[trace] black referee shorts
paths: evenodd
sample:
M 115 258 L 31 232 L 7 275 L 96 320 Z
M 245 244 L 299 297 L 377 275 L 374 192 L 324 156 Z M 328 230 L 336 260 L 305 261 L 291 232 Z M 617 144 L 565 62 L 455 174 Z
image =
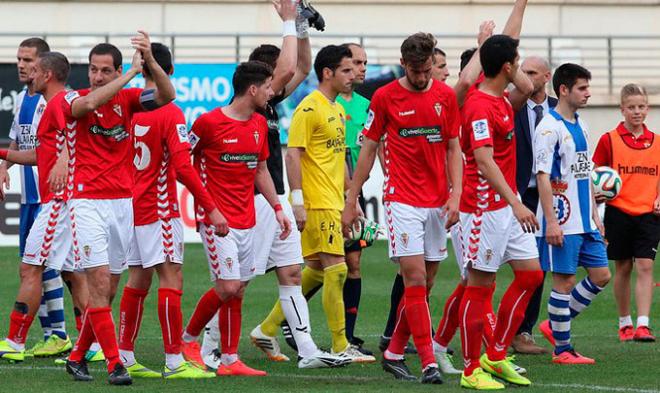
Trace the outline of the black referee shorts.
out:
M 353 242 L 350 246 L 345 246 L 344 249 L 345 253 L 353 252 L 362 250 L 362 248 L 359 241 L 355 241 L 357 242 Z M 358 202 L 362 210 L 362 211 L 366 213 L 366 202 L 364 197 L 362 191 L 361 191 L 358 198 Z
M 608 243 L 607 250 L 608 258 L 612 260 L 616 260 L 636 258 L 647 258 L 655 260 L 657 247 L 660 240 L 660 217 L 650 213 L 637 216 L 633 216 L 626 213 L 615 207 L 607 205 L 605 212 L 604 222 L 606 237 Z

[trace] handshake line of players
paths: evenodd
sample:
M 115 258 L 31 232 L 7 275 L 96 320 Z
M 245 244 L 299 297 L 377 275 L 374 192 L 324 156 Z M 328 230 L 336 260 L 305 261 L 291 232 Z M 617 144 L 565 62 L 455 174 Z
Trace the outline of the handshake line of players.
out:
M 79 337 L 65 365 L 76 380 L 91 381 L 85 356 L 96 339 L 104 352 L 111 384 L 131 384 L 132 377 L 209 378 L 218 375 L 267 375 L 244 364 L 238 356 L 243 295 L 250 278 L 276 268 L 280 298 L 267 318 L 251 332 L 252 341 L 273 360 L 286 360 L 273 336 L 286 319 L 298 351 L 300 368 L 331 367 L 376 361 L 352 333 L 355 321 L 343 307 L 351 264 L 357 264 L 343 240 L 368 236 L 360 216 L 359 195 L 380 151 L 385 175 L 384 191 L 390 260 L 399 264 L 404 290 L 394 305 L 394 331 L 384 350 L 382 367 L 398 379 L 442 384 L 441 366 L 447 372 L 447 349 L 432 339 L 428 298 L 439 262 L 447 257 L 446 230 L 452 228 L 462 279 L 451 299 L 459 304 L 450 327 L 439 332 L 453 334 L 460 326 L 464 365 L 460 386 L 480 390 L 505 388 L 495 377 L 517 386 L 532 384 L 506 354 L 532 294 L 543 280 L 542 266 L 566 281 L 551 296 L 549 329 L 555 345 L 554 363 L 594 363 L 574 350 L 570 342 L 570 321 L 586 308 L 610 278 L 591 187 L 586 125 L 575 112 L 587 102 L 590 73 L 575 63 L 559 66 L 553 82 L 560 104 L 538 126 L 547 131 L 535 142 L 542 220 L 556 221 L 550 184 L 562 183 L 562 192 L 575 211 L 563 224 L 572 247 L 541 246 L 541 263 L 534 235 L 540 228 L 536 215 L 523 205 L 516 193 L 514 115 L 532 93 L 532 82 L 518 67 L 518 41 L 527 1 L 517 0 L 502 34 L 493 35 L 494 23 L 482 23 L 476 49 L 462 71 L 456 90 L 432 78 L 436 41 L 431 34 L 417 33 L 405 39 L 400 49 L 405 76 L 377 90 L 364 117 L 359 154 L 346 160 L 349 117 L 340 102 L 354 104 L 356 79 L 364 79 L 366 56 L 358 44 L 322 47 L 313 64 L 320 86 L 300 103 L 293 115 L 286 158 L 291 204 L 285 196 L 276 111 L 272 108 L 302 82 L 311 67 L 307 16 L 288 1 L 274 3 L 285 24 L 282 49 L 262 44 L 233 75 L 233 102 L 199 117 L 188 133 L 181 110 L 174 105 L 171 56 L 164 45 L 152 44 L 144 31 L 130 40 L 136 49 L 130 69 L 122 75 L 120 51 L 110 44 L 98 44 L 90 53 L 90 89 L 67 92 L 64 88 L 70 65 L 64 56 L 55 52 L 40 53 L 32 71 L 32 85 L 48 102 L 37 132 L 37 151 L 1 151 L 2 159 L 38 166 L 43 207 L 29 235 L 21 269 L 21 286 L 11 318 L 8 337 L 0 343 L 0 356 L 10 360 L 23 361 L 26 333 L 39 306 L 43 268 L 84 272 L 86 289 L 72 292 L 82 310 Z M 196 217 L 214 285 L 200 299 L 185 329 L 181 314 L 183 238 L 175 184 L 179 179 L 195 197 Z M 165 365 L 161 373 L 140 365 L 133 351 L 153 270 L 159 275 L 158 312 L 164 341 Z M 329 353 L 318 349 L 311 337 L 306 298 L 321 287 L 333 347 Z M 496 271 L 507 262 L 516 275 L 494 315 L 492 303 Z M 129 279 L 121 298 L 119 336 L 117 341 L 110 305 L 121 273 L 129 267 Z M 216 330 L 214 359 L 202 359 L 197 339 L 207 325 Z M 422 364 L 422 378 L 412 375 L 403 357 L 411 335 Z M 145 89 L 122 89 L 139 72 L 146 78 Z M 573 280 L 578 263 L 587 267 L 590 275 L 575 286 Z M 216 367 L 216 374 L 206 371 L 205 363 Z M 564 154 L 553 157 L 557 145 Z M 487 351 L 481 356 L 482 339 Z

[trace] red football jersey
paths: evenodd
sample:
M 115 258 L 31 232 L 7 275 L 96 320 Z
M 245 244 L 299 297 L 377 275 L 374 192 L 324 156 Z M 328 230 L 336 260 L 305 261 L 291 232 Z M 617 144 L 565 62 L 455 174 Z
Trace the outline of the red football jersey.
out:
M 456 96 L 453 90 L 444 83 L 435 80 L 427 92 L 413 92 L 404 88 L 397 79 L 378 89 L 373 96 L 363 134 L 374 142 L 383 139 L 385 163 L 384 200 L 399 202 L 418 207 L 438 207 L 444 205 L 448 197 L 448 188 L 446 172 L 446 161 L 447 143 L 449 139 L 458 137 L 460 126 L 460 116 Z
M 37 130 L 37 144 L 36 151 L 39 180 L 39 192 L 41 196 L 41 203 L 46 203 L 54 199 L 58 199 L 67 200 L 66 192 L 63 191 L 56 194 L 51 192 L 48 177 L 59 156 L 65 147 L 65 120 L 64 115 L 61 109 L 66 91 L 63 90 L 50 99 L 43 114 Z
M 227 220 L 230 227 L 236 229 L 247 229 L 255 226 L 254 188 L 257 164 L 267 159 L 269 154 L 267 137 L 268 129 L 266 120 L 262 115 L 255 113 L 246 122 L 228 118 L 219 107 L 197 118 L 188 137 L 193 149 L 194 165 L 213 198 L 216 205 Z M 208 219 L 205 215 L 197 220 L 209 225 Z M 199 211 L 199 203 L 195 199 L 195 208 Z
M 487 181 L 479 173 L 474 156 L 474 149 L 485 146 L 491 146 L 493 150 L 493 158 L 503 174 L 507 183 L 514 193 L 517 192 L 516 185 L 516 155 L 513 108 L 506 97 L 496 97 L 485 93 L 477 89 L 470 89 L 462 109 L 462 139 L 461 144 L 465 159 L 463 182 L 463 191 L 460 206 L 460 211 L 470 213 L 475 212 L 478 206 L 483 211 L 497 210 L 506 206 L 507 202 L 491 188 Z
M 77 98 L 89 94 L 89 89 L 68 92 L 63 102 L 63 106 L 67 124 L 67 131 L 74 147 L 72 155 L 74 170 L 73 198 L 98 199 L 113 199 L 128 198 L 132 197 L 133 179 L 133 151 L 130 125 L 133 114 L 144 110 L 140 102 L 141 88 L 122 89 L 108 103 L 78 119 L 72 118 L 71 105 Z
M 154 111 L 139 113 L 133 116 L 131 126 L 134 136 L 135 156 L 134 160 L 135 172 L 133 196 L 134 219 L 135 225 L 145 225 L 161 219 L 168 219 L 180 216 L 178 202 L 176 181 L 177 175 L 174 167 L 171 163 L 171 156 L 181 151 L 189 151 L 191 147 L 188 141 L 188 134 L 184 115 L 180 108 L 174 104 L 170 103 Z

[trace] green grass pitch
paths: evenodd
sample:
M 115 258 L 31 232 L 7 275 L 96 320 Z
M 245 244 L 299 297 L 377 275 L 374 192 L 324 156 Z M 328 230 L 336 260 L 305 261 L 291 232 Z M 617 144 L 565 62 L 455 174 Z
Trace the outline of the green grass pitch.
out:
M 243 332 L 239 352 L 246 364 L 268 371 L 269 376 L 261 378 L 221 378 L 191 381 L 135 380 L 131 388 L 112 387 L 107 384 L 105 366 L 97 363 L 90 367 L 95 381 L 88 383 L 73 382 L 62 367 L 55 366 L 52 359 L 29 360 L 21 364 L 0 363 L 0 392 L 101 392 L 122 390 L 139 392 L 266 391 L 299 391 L 303 392 L 332 391 L 459 391 L 458 377 L 447 377 L 444 385 L 426 386 L 416 383 L 401 383 L 382 371 L 379 363 L 368 365 L 354 365 L 332 370 L 298 370 L 295 362 L 273 363 L 266 360 L 263 354 L 250 343 L 248 336 L 250 330 L 265 317 L 277 295 L 276 277 L 271 274 L 253 280 L 248 288 L 243 310 Z M 574 323 L 573 334 L 577 350 L 597 359 L 595 366 L 560 366 L 551 364 L 549 356 L 518 356 L 517 362 L 529 370 L 528 375 L 534 384 L 526 391 L 568 392 L 579 391 L 660 393 L 660 344 L 619 343 L 617 337 L 617 314 L 611 287 L 608 287 Z M 386 260 L 386 243 L 379 242 L 364 252 L 362 263 L 363 289 L 356 334 L 366 340 L 367 347 L 377 351 L 378 339 L 386 321 L 391 284 L 397 267 Z M 136 357 L 141 363 L 158 370 L 162 368 L 164 360 L 156 307 L 155 281 L 146 303 L 142 327 L 136 346 Z M 200 244 L 186 247 L 183 306 L 184 322 L 190 315 L 199 296 L 210 287 L 208 268 Z M 0 336 L 7 333 L 9 315 L 18 287 L 18 260 L 16 248 L 0 248 L 0 271 L 4 272 L 0 292 Z M 441 264 L 432 295 L 431 308 L 434 326 L 438 324 L 444 302 L 455 286 L 458 274 L 455 261 L 451 258 Z M 318 294 L 310 303 L 313 336 L 320 346 L 329 348 L 330 340 Z M 496 303 L 511 280 L 510 268 L 504 267 L 498 278 Z M 69 334 L 76 335 L 68 292 L 65 302 Z M 28 345 L 32 345 L 41 335 L 38 320 L 34 321 Z M 409 356 L 409 367 L 416 373 L 421 373 L 417 356 Z M 548 279 L 540 317 L 546 318 L 545 301 L 549 288 Z M 660 318 L 657 305 L 651 315 L 652 325 Z M 295 360 L 295 355 L 280 338 L 285 353 Z M 453 348 L 460 352 L 460 342 L 457 336 L 452 343 Z M 119 300 L 115 298 L 114 307 L 116 321 Z M 454 362 L 460 366 L 462 362 L 457 354 Z M 537 341 L 547 345 L 537 332 Z M 658 301 L 659 287 L 653 300 Z M 656 282 L 660 280 L 656 269 Z

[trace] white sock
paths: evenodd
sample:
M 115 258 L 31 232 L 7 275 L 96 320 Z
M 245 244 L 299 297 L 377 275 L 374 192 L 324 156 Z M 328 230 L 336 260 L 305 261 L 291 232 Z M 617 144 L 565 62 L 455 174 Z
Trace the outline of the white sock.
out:
M 633 324 L 632 319 L 630 315 L 626 315 L 628 316 L 619 317 L 619 327 L 620 329 L 626 326 L 632 326 Z
M 122 362 L 125 367 L 129 367 L 135 364 L 136 362 L 135 356 L 133 351 L 130 351 L 119 349 L 119 352 L 120 358 Z
M 441 345 L 437 342 L 434 340 L 432 340 L 433 348 L 434 352 L 439 353 L 446 353 L 447 351 L 447 347 Z
M 218 315 L 218 313 L 215 313 L 212 319 L 207 323 L 203 337 L 201 348 L 201 355 L 204 356 L 211 354 L 213 350 L 219 348 L 220 337 Z
M 221 357 L 221 364 L 226 366 L 230 365 L 234 363 L 238 360 L 238 355 L 236 354 L 222 354 Z
M 649 325 L 649 317 L 647 316 L 638 316 L 637 319 L 637 327 L 643 326 L 648 327 Z
M 5 340 L 9 345 L 12 348 L 17 351 L 21 351 L 25 350 L 25 346 L 24 344 L 20 344 L 13 341 L 8 338 L 5 339 Z
M 184 362 L 185 361 L 181 353 L 177 354 L 169 354 L 165 353 L 166 361 L 166 367 L 171 370 L 174 370 L 181 366 Z
M 90 347 L 89 350 L 89 351 L 98 352 L 101 350 L 101 347 L 99 343 L 97 342 L 93 342 Z
M 189 334 L 185 329 L 182 335 L 182 340 L 187 343 L 189 343 L 197 340 L 197 336 L 193 336 Z
M 404 360 L 404 355 L 402 354 L 395 354 L 391 352 L 388 350 L 386 350 L 384 354 L 384 358 L 385 358 L 388 360 Z
M 298 349 L 298 353 L 300 357 L 305 358 L 313 355 L 318 349 L 311 336 L 311 327 L 309 317 L 308 303 L 302 293 L 301 286 L 291 286 L 279 285 L 279 296 L 283 312 L 289 325 Z

